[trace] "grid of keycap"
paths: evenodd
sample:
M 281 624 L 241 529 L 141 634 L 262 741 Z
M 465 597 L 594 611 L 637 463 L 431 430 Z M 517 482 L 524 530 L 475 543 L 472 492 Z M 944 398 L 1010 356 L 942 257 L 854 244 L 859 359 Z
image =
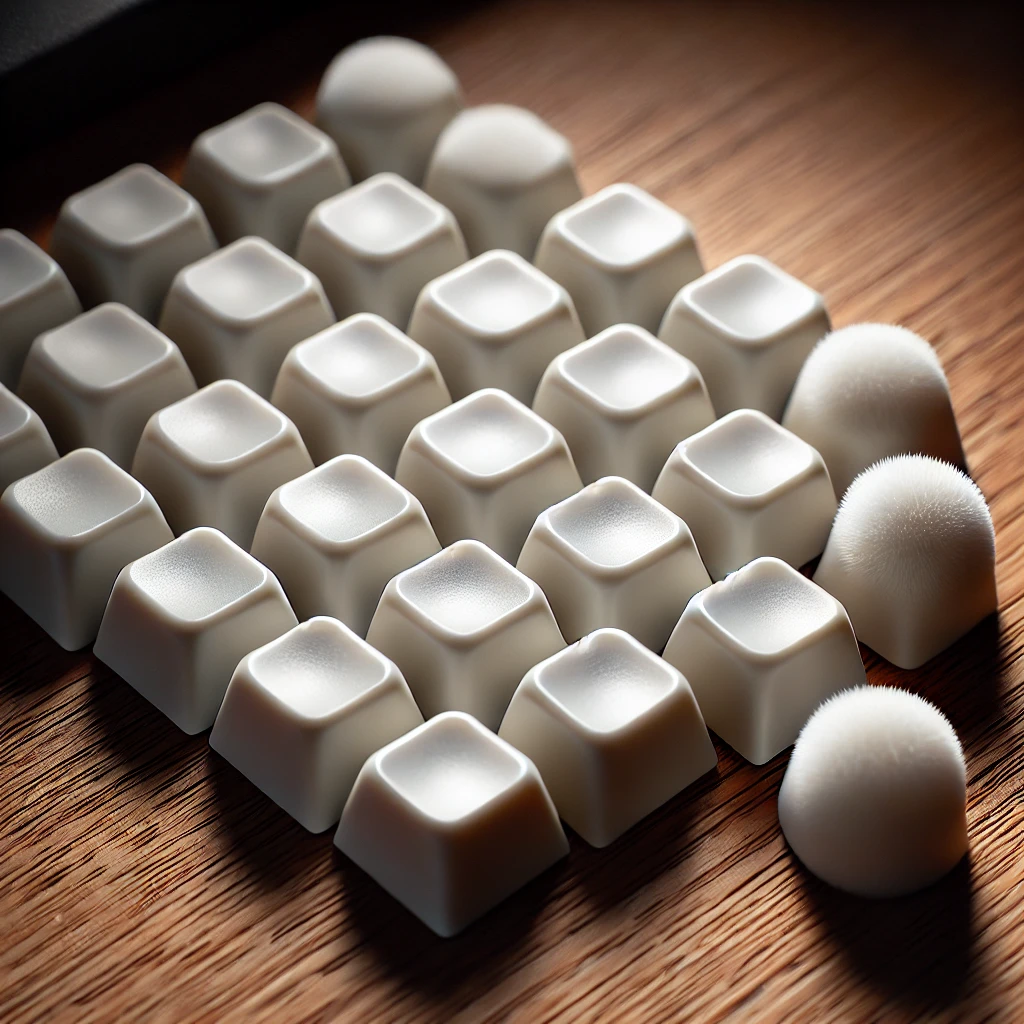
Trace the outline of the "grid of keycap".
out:
M 558 817 L 602 847 L 717 764 L 705 724 L 756 764 L 789 745 L 820 700 L 865 678 L 852 626 L 842 604 L 796 570 L 824 550 L 838 502 L 824 458 L 799 435 L 821 436 L 827 416 L 801 367 L 831 326 L 821 295 L 764 259 L 743 255 L 705 274 L 690 221 L 640 188 L 620 183 L 583 198 L 569 141 L 530 112 L 507 106 L 466 107 L 456 78 L 432 51 L 408 41 L 380 38 L 344 50 L 323 77 L 315 127 L 284 108 L 264 103 L 196 139 L 180 187 L 149 166 L 132 166 L 66 200 L 48 254 L 12 230 L 0 234 L 0 589 L 68 650 L 86 646 L 188 734 L 213 728 L 210 744 L 304 826 L 318 832 L 339 823 L 336 844 L 441 935 L 456 932 L 569 850 Z M 941 368 L 926 411 L 957 436 Z M 863 470 L 849 432 L 830 441 L 829 462 Z M 904 426 L 871 423 L 871 463 Z M 798 376 L 805 401 L 786 429 L 779 424 Z M 981 581 L 976 608 L 983 615 L 995 602 Z

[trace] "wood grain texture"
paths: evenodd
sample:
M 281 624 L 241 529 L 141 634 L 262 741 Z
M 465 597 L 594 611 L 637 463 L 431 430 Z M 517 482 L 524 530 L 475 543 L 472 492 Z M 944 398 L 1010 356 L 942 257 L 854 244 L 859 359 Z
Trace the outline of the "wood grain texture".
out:
M 720 768 L 601 852 L 573 839 L 570 857 L 454 941 L 437 939 L 332 849 L 329 835 L 310 837 L 208 749 L 205 736 L 187 738 L 88 654 L 64 655 L 5 600 L 0 617 L 0 1021 L 625 1020 L 793 1021 L 1024 1020 L 1024 941 L 1021 768 L 1024 733 L 1024 529 L 1021 448 L 1024 393 L 1024 146 L 1018 89 L 951 61 L 943 49 L 914 45 L 913 23 L 882 32 L 878 19 L 815 6 L 578 2 L 487 5 L 412 26 L 454 65 L 472 102 L 504 100 L 530 106 L 573 139 L 587 190 L 621 179 L 642 185 L 692 218 L 709 267 L 743 251 L 761 252 L 824 293 L 837 326 L 866 318 L 901 322 L 934 341 L 946 367 L 971 469 L 991 504 L 997 532 L 1000 613 L 923 669 L 903 673 L 865 651 L 871 681 L 903 685 L 937 702 L 955 724 L 968 756 L 971 858 L 938 886 L 911 898 L 876 904 L 843 897 L 809 878 L 787 850 L 776 822 L 776 797 L 787 755 L 753 768 L 719 743 Z M 193 133 L 263 98 L 278 98 L 309 114 L 316 79 L 349 27 L 336 11 L 193 74 L 4 172 L 2 220 L 44 239 L 61 196 L 132 159 L 147 159 L 175 174 Z

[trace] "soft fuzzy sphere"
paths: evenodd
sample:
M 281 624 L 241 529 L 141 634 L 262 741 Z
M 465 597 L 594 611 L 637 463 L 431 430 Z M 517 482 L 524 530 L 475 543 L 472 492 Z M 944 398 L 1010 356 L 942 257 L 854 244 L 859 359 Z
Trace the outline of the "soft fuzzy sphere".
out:
M 837 495 L 841 496 L 859 472 L 881 458 L 902 453 L 922 453 L 957 464 L 964 462 L 961 443 L 950 400 L 948 384 L 936 353 L 928 342 L 911 331 L 895 325 L 867 323 L 852 325 L 830 333 L 817 345 L 803 365 L 781 422 L 823 454 Z
M 914 892 L 938 880 L 958 863 L 968 848 L 966 817 L 966 773 L 961 745 L 949 721 L 933 704 L 909 692 L 895 688 L 863 686 L 838 694 L 821 705 L 804 726 L 793 750 L 780 791 L 778 809 L 780 824 L 790 846 L 806 867 L 825 882 L 852 893 L 870 897 L 890 897 Z
M 902 455 L 881 460 L 857 477 L 842 499 L 823 556 L 813 579 L 844 604 L 859 639 L 893 663 L 906 668 L 916 667 L 950 644 L 996 608 L 994 531 L 988 507 L 978 487 L 958 468 L 922 455 Z

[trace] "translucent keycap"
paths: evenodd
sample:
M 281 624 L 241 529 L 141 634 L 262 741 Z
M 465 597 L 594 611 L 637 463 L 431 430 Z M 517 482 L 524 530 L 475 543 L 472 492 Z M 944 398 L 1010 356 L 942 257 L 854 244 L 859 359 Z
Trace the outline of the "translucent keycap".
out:
M 430 282 L 421 292 L 411 315 L 409 334 L 434 354 L 454 398 L 459 399 L 483 387 L 500 387 L 527 405 L 531 402 L 542 374 L 554 357 L 583 340 L 583 332 L 568 292 L 513 252 L 493 250 Z
M 270 494 L 283 483 L 311 470 L 312 463 L 296 428 L 287 417 L 240 382 L 223 380 L 208 386 L 153 415 L 144 430 L 132 467 L 132 473 L 149 488 L 162 507 L 172 528 L 178 534 L 197 526 L 214 526 L 244 548 L 249 549 L 257 523 Z
M 101 451 L 124 469 L 130 469 L 138 442 L 152 413 L 195 392 L 196 384 L 177 346 L 144 319 L 123 305 L 107 302 L 38 337 L 31 348 L 21 378 L 19 394 L 41 415 L 61 453 L 88 446 Z
M 720 579 L 760 555 L 776 556 L 799 568 L 823 551 L 836 511 L 836 500 L 826 467 L 817 451 L 762 413 L 751 410 L 737 410 L 680 443 L 671 454 L 654 487 L 653 496 L 688 523 L 712 578 Z
M 679 441 L 714 422 L 715 414 L 698 368 L 639 327 L 625 324 L 612 327 L 554 359 L 543 376 L 533 404 L 534 410 L 559 429 L 566 439 L 585 484 L 609 475 L 621 476 L 650 492 L 668 456 Z
M 568 844 L 554 807 L 535 766 L 527 758 L 466 714 L 442 713 L 370 757 L 360 773 L 342 815 L 334 844 L 438 935 L 446 937 L 456 934 L 568 853 Z
M 459 542 L 393 578 L 385 589 L 369 629 L 366 640 L 398 664 L 426 718 L 448 710 L 465 711 L 496 730 L 516 687 L 530 667 L 565 646 L 544 594 L 537 585 L 481 543 L 467 540 Z
M 579 490 L 581 484 L 566 443 L 557 430 L 504 391 L 488 389 L 473 394 L 421 422 L 412 430 L 399 459 L 395 478 L 421 500 L 442 544 L 465 538 L 479 539 L 508 560 L 515 560 L 536 518 L 544 509 Z
M 294 627 L 279 638 L 243 657 L 233 674 L 209 739 L 212 747 L 310 832 L 321 832 L 337 823 L 354 782 L 367 757 L 424 722 L 398 667 L 333 618 L 317 617 Z
M 288 254 L 295 250 L 305 219 L 316 204 L 348 187 L 352 181 L 331 138 L 288 109 L 274 103 L 263 103 L 199 135 L 192 144 L 183 174 L 182 186 L 200 201 L 219 240 L 223 245 L 249 235 L 260 236 Z
M 743 407 L 757 409 L 779 420 L 801 367 L 815 344 L 828 333 L 831 324 L 821 295 L 760 256 L 739 256 L 682 288 L 672 301 L 660 329 L 659 338 L 692 360 L 700 368 L 719 416 Z
M 653 651 L 661 650 L 689 597 L 711 583 L 686 523 L 627 480 L 608 476 L 540 514 L 531 530 L 517 563 L 518 569 L 537 582 L 547 596 L 563 634 L 570 643 L 599 628 L 613 627 L 625 630 Z
M 537 766 L 562 819 L 592 845 L 603 848 L 717 764 L 717 757 L 689 683 L 673 668 L 621 630 L 599 629 L 532 669 L 515 692 L 498 734 L 529 757 Z
M 778 558 L 759 558 L 694 597 L 684 611 L 665 648 L 664 657 L 688 679 L 708 726 L 751 763 L 763 764 L 792 743 L 816 707 L 831 695 L 866 682 L 857 641 L 844 607 L 822 589 Z
M 126 566 L 117 578 L 101 624 L 93 653 L 187 734 L 199 733 L 213 725 L 232 674 L 242 657 L 296 626 L 296 618 L 274 574 L 215 529 L 199 527 Z
M 175 276 L 158 325 L 180 347 L 200 386 L 227 378 L 240 381 L 268 399 L 284 359 L 294 345 L 333 323 L 335 318 L 319 280 L 308 270 L 261 238 L 244 238 L 187 267 Z
M 657 333 L 667 306 L 681 286 L 704 273 L 692 229 L 687 219 L 637 186 L 616 183 L 553 216 L 538 244 L 535 262 L 539 268 L 568 289 L 588 337 L 618 323 L 632 323 Z
M 81 305 L 63 271 L 55 261 L 21 233 L 10 229 L 0 230 L 0 385 L 16 389 L 24 360 L 33 340 L 41 333 L 58 326 L 81 312 Z
M 421 503 L 408 491 L 360 456 L 341 456 L 281 486 L 271 496 L 258 522 L 251 552 L 277 574 L 300 618 L 330 614 L 364 637 L 385 586 L 393 576 L 441 550 Z
M 418 294 L 427 282 L 465 261 L 467 257 L 464 240 L 452 214 L 427 194 L 394 174 L 382 173 L 318 205 L 310 215 L 303 230 L 297 252 L 298 260 L 319 276 L 337 316 L 343 318 L 359 312 L 374 312 L 404 330 Z
M 216 242 L 199 202 L 149 165 L 135 164 L 68 198 L 61 207 L 53 232 L 51 249 L 86 308 L 107 301 L 121 302 L 155 324 L 172 279 L 180 269 L 215 250 Z
M 398 329 L 376 314 L 356 314 L 298 344 L 286 356 L 272 394 L 272 402 L 297 425 L 314 461 L 319 464 L 344 453 L 361 455 L 389 474 L 394 473 L 401 450 L 412 428 L 421 420 L 449 405 L 450 395 L 433 356 Z
M 100 452 L 90 449 L 78 449 L 10 485 L 0 498 L 0 589 L 66 650 L 77 650 L 94 641 L 115 578 L 127 563 L 172 540 L 172 534 L 155 501 L 145 488 Z
M 57 451 L 44 424 L 37 414 L 16 395 L 0 383 L 0 494 L 12 483 L 56 460 Z

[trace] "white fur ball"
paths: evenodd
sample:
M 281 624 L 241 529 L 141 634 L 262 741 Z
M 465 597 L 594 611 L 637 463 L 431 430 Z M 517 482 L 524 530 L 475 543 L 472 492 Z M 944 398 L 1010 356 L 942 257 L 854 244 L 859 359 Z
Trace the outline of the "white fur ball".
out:
M 826 463 L 837 496 L 841 496 L 859 472 L 884 457 L 902 453 L 923 453 L 958 465 L 963 464 L 963 453 L 944 372 L 932 345 L 912 331 L 893 325 L 862 323 L 831 332 L 816 346 L 802 367 L 781 423 L 818 450 Z
M 896 688 L 863 686 L 843 692 L 823 703 L 806 723 L 794 747 L 780 790 L 778 812 L 783 834 L 796 855 L 812 873 L 833 886 L 863 897 L 891 897 L 914 892 L 938 880 L 958 863 L 968 849 L 966 814 L 966 773 L 961 745 L 949 721 L 933 704 L 911 693 Z
M 902 455 L 882 460 L 858 476 L 843 497 L 814 580 L 846 607 L 858 639 L 894 664 L 904 668 L 916 668 L 961 637 L 996 608 L 994 529 L 988 507 L 978 487 L 958 468 L 922 455 Z

